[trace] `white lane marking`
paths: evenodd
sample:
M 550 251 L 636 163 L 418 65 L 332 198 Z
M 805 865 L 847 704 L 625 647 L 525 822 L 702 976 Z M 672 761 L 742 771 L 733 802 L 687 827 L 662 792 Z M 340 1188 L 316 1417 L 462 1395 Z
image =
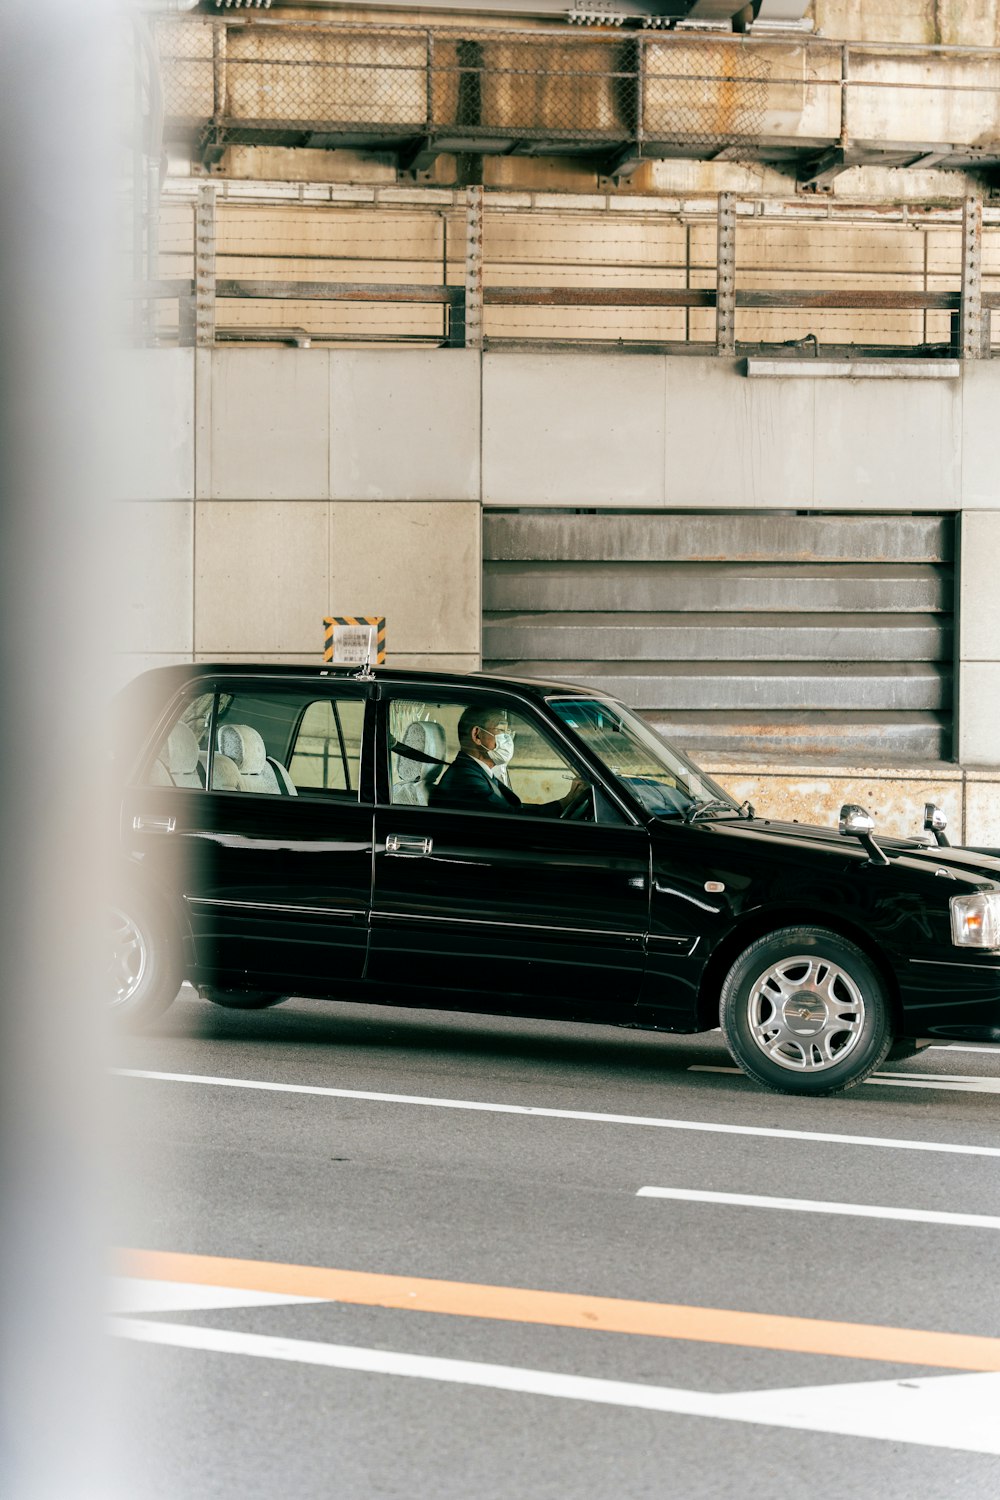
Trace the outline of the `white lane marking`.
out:
M 993 1077 L 989 1075 L 959 1075 L 951 1073 L 938 1073 L 922 1071 L 910 1074 L 884 1071 L 876 1071 L 871 1077 L 890 1080 L 911 1078 L 938 1081 L 949 1081 L 967 1083 L 982 1083 L 986 1082 L 1000 1086 L 1000 1077 Z
M 1000 1044 L 981 1046 L 967 1046 L 948 1043 L 936 1044 L 932 1043 L 922 1051 L 945 1050 L 962 1053 L 990 1054 L 996 1057 L 1000 1057 Z
M 329 1300 L 292 1294 L 274 1293 L 245 1289 L 120 1276 L 109 1278 L 108 1295 L 108 1311 L 120 1314 L 184 1311 L 317 1303 Z
M 946 1091 L 965 1092 L 978 1092 L 1000 1094 L 1000 1079 L 989 1078 L 965 1079 L 952 1078 L 945 1082 L 949 1075 L 921 1075 L 874 1075 L 864 1082 L 881 1086 L 912 1088 L 931 1088 Z
M 995 1418 L 1000 1397 L 1000 1375 L 992 1373 L 946 1376 L 747 1392 L 729 1399 L 739 1403 L 738 1419 L 814 1431 L 992 1454 L 1000 1453 L 1000 1426 Z
M 111 1070 L 114 1075 L 130 1078 L 336 1098 L 355 1099 L 398 1104 L 653 1128 L 767 1138 L 973 1156 L 1000 1157 L 1000 1147 L 976 1146 L 762 1127 L 527 1106 L 313 1086 L 119 1068 Z
M 1000 1373 L 970 1374 L 784 1390 L 718 1394 L 564 1374 L 539 1370 L 228 1331 L 222 1329 L 112 1318 L 112 1333 L 135 1341 L 217 1353 L 232 1354 L 367 1373 L 405 1377 L 667 1413 L 886 1440 L 1000 1455 L 1000 1425 L 995 1421 L 1000 1394 Z
M 772 1197 L 755 1195 L 646 1186 L 637 1191 L 636 1196 L 791 1211 L 852 1216 L 1000 1230 L 1000 1217 L 983 1215 L 870 1206 L 847 1203 Z
M 1000 1093 L 1000 1078 L 946 1074 L 892 1074 L 875 1072 L 866 1079 L 860 1087 L 877 1086 L 920 1088 L 932 1088 L 945 1091 L 966 1091 L 992 1093 Z M 724 1066 L 690 1065 L 687 1071 L 694 1072 L 744 1076 L 739 1068 Z

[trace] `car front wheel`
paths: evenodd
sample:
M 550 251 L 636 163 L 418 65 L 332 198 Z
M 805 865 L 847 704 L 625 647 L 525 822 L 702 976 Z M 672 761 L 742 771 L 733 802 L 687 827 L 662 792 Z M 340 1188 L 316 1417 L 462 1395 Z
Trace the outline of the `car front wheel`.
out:
M 861 1082 L 884 1062 L 892 1041 L 890 1015 L 884 985 L 869 958 L 853 943 L 828 929 L 804 926 L 784 928 L 757 940 L 736 960 L 722 986 L 719 1018 L 728 1047 L 744 1072 L 759 1082 L 781 1092 L 808 1095 L 830 1094 Z

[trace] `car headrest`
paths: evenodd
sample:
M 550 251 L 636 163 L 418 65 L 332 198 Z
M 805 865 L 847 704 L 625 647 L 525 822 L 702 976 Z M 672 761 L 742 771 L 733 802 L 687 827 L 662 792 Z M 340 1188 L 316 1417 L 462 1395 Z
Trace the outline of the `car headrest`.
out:
M 199 748 L 197 740 L 193 732 L 187 724 L 179 721 L 172 728 L 167 738 L 166 753 L 167 768 L 172 775 L 189 774 L 197 770 L 199 755 Z
M 396 777 L 399 782 L 408 783 L 424 780 L 439 773 L 445 757 L 446 737 L 443 727 L 435 721 L 413 721 L 404 731 L 400 745 L 432 758 L 441 764 L 430 764 L 401 755 L 396 758 Z
M 235 763 L 241 775 L 247 776 L 263 774 L 267 762 L 265 745 L 260 733 L 248 725 L 234 724 L 225 724 L 220 727 L 218 735 L 218 750 Z

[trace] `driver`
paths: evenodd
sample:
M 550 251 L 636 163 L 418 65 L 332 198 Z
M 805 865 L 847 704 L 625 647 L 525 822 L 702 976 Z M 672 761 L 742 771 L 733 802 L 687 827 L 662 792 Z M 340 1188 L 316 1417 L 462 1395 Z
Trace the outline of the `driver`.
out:
M 505 709 L 472 704 L 464 710 L 458 722 L 459 753 L 429 794 L 430 805 L 436 807 L 459 807 L 497 812 L 527 812 L 559 817 L 587 786 L 581 778 L 575 777 L 565 797 L 543 804 L 525 804 L 496 772 L 511 760 L 514 749 L 514 738 Z

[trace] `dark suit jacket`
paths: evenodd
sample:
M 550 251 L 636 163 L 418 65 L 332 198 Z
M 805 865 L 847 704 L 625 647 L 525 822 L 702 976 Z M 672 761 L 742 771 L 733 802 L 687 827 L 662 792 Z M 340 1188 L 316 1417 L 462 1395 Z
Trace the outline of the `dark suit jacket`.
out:
M 463 750 L 445 771 L 436 785 L 430 789 L 429 804 L 434 807 L 467 807 L 475 810 L 499 812 L 516 812 L 522 809 L 522 802 L 513 791 L 489 773 L 478 761 Z

